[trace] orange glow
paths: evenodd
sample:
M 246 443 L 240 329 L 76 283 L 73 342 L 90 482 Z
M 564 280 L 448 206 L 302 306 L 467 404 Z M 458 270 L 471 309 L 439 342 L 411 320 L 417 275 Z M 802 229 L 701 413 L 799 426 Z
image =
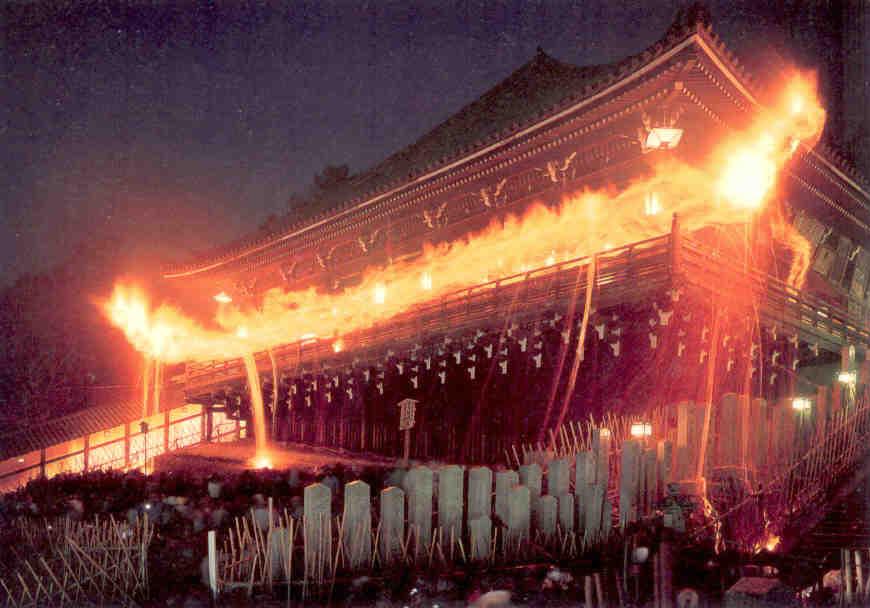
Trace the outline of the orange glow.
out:
M 662 206 L 657 192 L 649 192 L 645 194 L 644 203 L 644 213 L 648 216 L 656 215 L 662 211 Z
M 271 469 L 273 465 L 270 459 L 266 456 L 255 457 L 253 464 L 254 468 L 259 469 Z
M 387 292 L 386 287 L 383 283 L 377 283 L 374 288 L 374 302 L 377 304 L 384 304 L 386 300 L 386 296 Z
M 256 447 L 256 458 L 258 462 L 267 458 L 267 439 L 265 429 L 265 411 L 263 401 L 259 375 L 253 354 L 245 353 L 242 357 L 245 366 L 251 398 L 251 407 L 253 418 Z
M 359 284 L 332 295 L 312 289 L 288 291 L 272 288 L 252 310 L 231 302 L 219 305 L 213 327 L 206 327 L 170 305 L 151 306 L 144 292 L 126 284 L 117 284 L 111 297 L 103 305 L 110 322 L 122 329 L 133 346 L 147 356 L 166 362 L 206 361 L 236 358 L 314 336 L 339 336 L 374 324 L 452 291 L 479 284 L 482 277 L 499 278 L 561 259 L 571 259 L 669 233 L 672 213 L 678 213 L 682 229 L 691 232 L 710 226 L 745 225 L 766 207 L 775 194 L 778 173 L 798 147 L 814 145 L 824 124 L 824 111 L 819 104 L 812 79 L 796 74 L 782 88 L 773 106 L 760 109 L 748 128 L 716 144 L 707 162 L 691 165 L 667 153 L 652 160 L 651 172 L 620 191 L 580 191 L 566 195 L 559 206 L 534 205 L 521 216 L 511 215 L 495 219 L 486 229 L 449 243 L 427 244 L 419 258 L 399 260 L 384 268 L 368 268 Z M 777 213 L 771 213 L 774 235 L 792 249 L 794 261 L 789 281 L 800 288 L 809 263 L 809 243 Z
M 779 546 L 781 540 L 780 536 L 776 535 L 769 531 L 766 531 L 764 539 L 756 544 L 754 548 L 757 554 L 763 550 L 770 552 L 775 552 Z

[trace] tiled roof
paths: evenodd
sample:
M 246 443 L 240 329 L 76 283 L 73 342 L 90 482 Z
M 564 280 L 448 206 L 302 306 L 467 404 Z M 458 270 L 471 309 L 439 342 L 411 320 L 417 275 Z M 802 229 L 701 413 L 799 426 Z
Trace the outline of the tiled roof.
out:
M 141 401 L 129 400 L 120 400 L 113 403 L 87 409 L 64 417 L 37 423 L 27 428 L 0 435 L 0 461 L 78 438 L 88 434 L 106 430 L 135 419 L 141 415 L 142 409 Z
M 716 51 L 722 61 L 752 95 L 757 95 L 758 89 L 755 80 L 711 28 L 709 14 L 702 6 L 694 4 L 679 12 L 674 22 L 659 41 L 643 51 L 614 63 L 594 66 L 577 66 L 554 59 L 539 49 L 535 57 L 511 74 L 507 78 L 410 145 L 332 191 L 320 204 L 321 212 L 304 217 L 288 216 L 278 231 L 267 235 L 249 236 L 215 250 L 192 262 L 175 265 L 170 272 L 195 269 L 207 265 L 219 265 L 261 248 L 286 235 L 388 191 L 453 162 L 535 124 L 569 106 L 590 97 L 663 55 L 697 33 Z M 828 148 L 822 148 L 821 153 L 851 178 L 866 188 L 866 182 L 844 159 Z
M 659 42 L 638 54 L 614 63 L 594 66 L 577 66 L 557 60 L 539 48 L 535 56 L 502 81 L 412 144 L 389 157 L 374 167 L 350 179 L 343 187 L 334 189 L 322 203 L 323 213 L 303 218 L 288 217 L 283 232 L 292 231 L 400 185 L 415 177 L 450 163 L 527 127 L 571 104 L 590 96 L 675 46 L 702 26 L 703 20 L 690 15 L 679 17 Z M 245 248 L 259 245 L 277 238 L 278 233 L 254 238 L 245 238 L 208 254 L 211 261 L 236 254 Z

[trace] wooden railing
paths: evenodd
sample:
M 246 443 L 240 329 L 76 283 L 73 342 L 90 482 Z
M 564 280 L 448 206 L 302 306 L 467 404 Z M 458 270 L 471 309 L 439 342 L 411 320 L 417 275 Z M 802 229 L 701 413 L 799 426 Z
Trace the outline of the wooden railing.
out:
M 683 234 L 667 234 L 596 254 L 595 302 L 598 310 L 627 301 L 635 301 L 675 284 L 686 283 L 709 293 L 741 292 L 757 294 L 762 317 L 765 321 L 790 327 L 808 341 L 836 350 L 846 343 L 870 345 L 870 332 L 866 325 L 843 309 L 795 289 L 775 277 L 754 268 L 746 268 L 710 251 L 708 247 Z M 586 270 L 591 258 L 583 256 L 550 266 L 538 268 L 445 294 L 436 300 L 413 308 L 369 328 L 344 335 L 342 340 L 353 345 L 353 357 L 364 360 L 368 357 L 380 357 L 387 348 L 398 350 L 404 345 L 422 342 L 426 336 L 458 332 L 473 327 L 501 322 L 507 317 L 520 321 L 537 314 L 543 309 L 559 306 L 586 287 Z M 348 355 L 336 355 L 332 349 L 332 338 L 292 342 L 274 349 L 275 360 L 282 367 L 304 366 L 310 362 L 348 361 Z M 178 377 L 189 390 L 218 384 L 244 377 L 244 367 L 240 359 L 189 364 L 185 374 Z M 267 353 L 258 353 L 258 364 L 265 370 L 272 369 Z
M 422 342 L 426 336 L 457 332 L 510 318 L 518 321 L 539 314 L 541 310 L 563 304 L 576 293 L 582 294 L 586 288 L 586 271 L 592 257 L 585 256 L 534 269 L 445 294 L 436 300 L 416 307 L 366 329 L 343 335 L 344 342 L 353 345 L 353 356 L 362 359 L 373 355 L 379 357 L 386 348 L 399 349 L 402 345 Z M 671 237 L 667 234 L 596 254 L 597 266 L 595 284 L 597 308 L 604 308 L 632 299 L 638 299 L 665 288 L 670 282 Z M 280 366 L 299 366 L 313 361 L 346 360 L 347 355 L 337 356 L 332 349 L 332 339 L 299 341 L 276 348 L 273 353 Z M 216 384 L 244 376 L 244 367 L 240 359 L 188 364 L 185 380 L 188 389 Z M 259 353 L 256 358 L 263 369 L 271 369 L 267 353 Z
M 870 387 L 861 386 L 855 395 L 853 386 L 850 391 L 848 385 L 839 408 L 828 416 L 823 412 L 810 424 L 791 438 L 793 450 L 790 457 L 763 468 L 755 468 L 751 474 L 753 486 L 742 498 L 714 517 L 708 525 L 725 524 L 734 539 L 749 544 L 743 549 L 759 549 L 770 543 L 767 548 L 772 549 L 782 542 L 787 549 L 794 545 L 812 524 L 807 522 L 806 517 L 823 515 L 831 505 L 833 495 L 847 483 L 851 477 L 860 474 L 870 447 Z

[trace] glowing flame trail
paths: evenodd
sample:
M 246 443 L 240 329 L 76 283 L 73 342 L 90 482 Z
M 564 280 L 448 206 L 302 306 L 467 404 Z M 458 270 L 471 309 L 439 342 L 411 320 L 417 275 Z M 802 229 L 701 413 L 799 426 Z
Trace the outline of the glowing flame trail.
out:
M 245 367 L 250 388 L 251 404 L 253 418 L 256 447 L 255 462 L 259 465 L 264 465 L 268 466 L 268 443 L 265 431 L 265 414 L 261 386 L 254 355 L 250 353 L 246 353 L 242 357 Z
M 537 204 L 520 217 L 512 216 L 496 220 L 486 230 L 451 243 L 425 246 L 422 257 L 368 270 L 358 285 L 331 296 L 312 289 L 290 292 L 275 290 L 267 292 L 257 310 L 245 310 L 227 300 L 218 304 L 215 329 L 207 328 L 168 304 L 151 309 L 144 293 L 128 285 L 118 284 L 104 307 L 108 317 L 140 352 L 164 362 L 205 361 L 242 357 L 309 336 L 335 337 L 336 351 L 350 347 L 339 339 L 342 334 L 371 325 L 452 291 L 481 283 L 484 277 L 504 276 L 525 268 L 557 260 L 585 255 L 668 233 L 672 215 L 678 212 L 683 230 L 690 232 L 713 225 L 742 225 L 756 216 L 775 191 L 777 174 L 800 146 L 813 146 L 821 131 L 825 118 L 811 80 L 799 75 L 788 81 L 774 107 L 760 110 L 752 126 L 716 145 L 707 162 L 692 166 L 666 154 L 647 175 L 619 192 L 580 192 L 567 196 L 557 208 Z M 809 244 L 774 209 L 770 214 L 774 234 L 793 249 L 795 260 L 789 278 L 794 285 L 800 287 L 809 262 Z

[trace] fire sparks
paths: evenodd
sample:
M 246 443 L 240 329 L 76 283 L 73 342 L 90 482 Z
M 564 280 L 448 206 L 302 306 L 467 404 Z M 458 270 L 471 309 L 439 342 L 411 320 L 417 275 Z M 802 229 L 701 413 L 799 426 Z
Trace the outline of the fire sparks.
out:
M 679 214 L 683 230 L 693 231 L 712 225 L 744 224 L 754 217 L 775 194 L 778 173 L 801 145 L 813 146 L 824 124 L 824 112 L 817 100 L 813 82 L 798 75 L 783 86 L 779 100 L 770 108 L 762 109 L 750 127 L 717 145 L 708 162 L 692 165 L 668 155 L 656 160 L 650 173 L 619 192 L 577 192 L 565 197 L 558 207 L 536 205 L 520 216 L 499 217 L 487 229 L 454 242 L 425 246 L 421 256 L 368 270 L 357 285 L 328 296 L 313 289 L 287 292 L 275 289 L 266 293 L 256 310 L 245 309 L 221 293 L 214 327 L 205 327 L 171 306 L 151 307 L 144 292 L 120 283 L 103 307 L 112 323 L 122 329 L 133 346 L 147 356 L 165 362 L 203 361 L 241 357 L 310 336 L 337 336 L 374 324 L 446 293 L 480 283 L 481 277 L 496 278 L 558 260 L 588 255 L 669 232 L 672 212 Z M 808 243 L 787 222 L 778 221 L 776 236 L 795 252 L 790 281 L 799 286 L 809 263 Z M 339 353 L 345 345 L 337 340 L 332 346 Z

